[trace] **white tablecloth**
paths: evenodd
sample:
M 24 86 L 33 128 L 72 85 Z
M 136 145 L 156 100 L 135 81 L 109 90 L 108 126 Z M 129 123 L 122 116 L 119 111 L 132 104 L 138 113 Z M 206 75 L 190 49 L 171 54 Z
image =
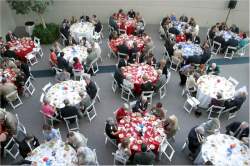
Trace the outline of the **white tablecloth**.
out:
M 76 46 L 72 46 L 64 47 L 66 48 L 62 49 L 62 52 L 64 52 L 64 58 L 72 65 L 74 63 L 73 58 L 76 57 L 78 58 L 80 62 L 81 62 L 85 61 L 88 55 L 87 51 L 87 47 L 82 46 L 78 45 L 74 45 Z
M 54 141 L 47 142 L 41 145 L 32 151 L 32 155 L 27 157 L 26 159 L 31 161 L 35 161 L 37 164 L 37 166 L 46 166 L 46 161 L 47 163 L 50 162 L 51 164 L 51 166 L 71 166 L 76 165 L 71 162 L 73 161 L 77 161 L 76 153 L 74 149 L 69 145 L 66 144 L 60 140 L 56 141 L 52 140 Z
M 199 55 L 203 54 L 203 51 L 201 47 L 199 46 L 201 45 L 190 43 L 184 42 L 180 42 L 178 43 L 173 47 L 176 48 L 180 45 L 182 46 L 182 55 L 186 57 L 197 55 L 199 56 Z
M 94 26 L 93 24 L 88 22 L 83 22 L 85 23 L 76 23 L 72 25 L 71 24 L 70 31 L 71 35 L 72 35 L 75 40 L 75 41 L 79 42 L 79 37 L 86 37 L 88 41 L 91 41 L 93 37 L 94 30 Z
M 57 108 L 63 108 L 64 106 L 63 100 L 67 99 L 69 100 L 71 105 L 78 105 L 76 104 L 80 103 L 81 99 L 79 95 L 79 92 L 84 91 L 82 92 L 86 92 L 85 88 L 86 86 L 86 82 L 84 81 L 78 81 L 68 80 L 70 81 L 66 81 L 59 83 L 56 84 L 51 87 L 46 94 L 46 98 L 52 106 L 54 106 Z
M 194 162 L 196 164 L 201 164 L 209 160 L 210 161 L 215 165 L 218 166 L 249 166 L 250 164 L 250 149 L 245 145 L 237 139 L 234 137 L 223 134 L 216 134 L 208 136 L 206 141 L 202 146 L 201 150 Z
M 235 37 L 236 40 L 240 41 L 241 39 L 239 35 L 233 32 L 229 31 L 220 31 L 216 33 L 216 37 L 217 36 L 223 35 L 222 36 L 225 40 L 226 41 L 227 41 L 233 37 Z
M 200 107 L 205 108 L 208 108 L 212 98 L 216 98 L 217 93 L 220 92 L 222 95 L 222 99 L 225 100 L 229 99 L 233 97 L 235 92 L 235 86 L 229 81 L 225 78 L 220 76 L 214 75 L 204 75 L 200 77 L 197 82 L 198 88 L 196 97 L 200 102 L 199 108 Z

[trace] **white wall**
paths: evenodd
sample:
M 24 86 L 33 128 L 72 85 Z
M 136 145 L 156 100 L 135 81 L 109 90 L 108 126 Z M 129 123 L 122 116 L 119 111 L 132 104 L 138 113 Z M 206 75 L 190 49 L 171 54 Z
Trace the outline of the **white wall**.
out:
M 1 13 L 0 20 L 0 36 L 5 37 L 6 33 L 10 30 L 14 31 L 13 30 L 15 29 L 16 25 L 11 9 L 10 10 L 8 3 L 7 5 L 6 1 L 0 0 L 0 15 Z
M 107 23 L 108 17 L 114 12 L 121 8 L 126 10 L 132 8 L 140 12 L 145 19 L 147 23 L 158 24 L 163 16 L 169 14 L 173 12 L 178 16 L 184 13 L 188 16 L 192 16 L 196 19 L 198 24 L 203 27 L 208 27 L 217 22 L 224 21 L 226 17 L 228 10 L 227 8 L 228 0 L 54 0 L 54 5 L 50 7 L 48 11 L 45 15 L 47 22 L 55 22 L 59 23 L 63 18 L 68 18 L 73 15 L 78 17 L 83 14 L 87 15 L 96 14 L 101 20 L 103 22 Z M 235 24 L 239 25 L 241 30 L 248 31 L 249 27 L 249 0 L 239 0 L 236 9 L 231 10 L 231 13 L 228 22 L 228 24 L 236 23 Z M 35 14 L 28 16 L 22 16 L 13 14 L 17 26 L 22 26 L 26 20 L 34 20 L 37 22 L 39 21 Z

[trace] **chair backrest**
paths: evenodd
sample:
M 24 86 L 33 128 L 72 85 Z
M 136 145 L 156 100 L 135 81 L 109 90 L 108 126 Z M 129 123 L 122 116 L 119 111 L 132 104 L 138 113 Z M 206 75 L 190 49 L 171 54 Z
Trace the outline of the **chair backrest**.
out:
M 230 81 L 236 88 L 239 83 L 239 81 L 238 81 L 234 78 L 230 76 L 228 80 L 229 81 Z
M 127 163 L 127 159 L 123 157 L 123 156 L 118 153 L 116 153 L 112 152 L 112 154 L 114 157 L 114 164 L 113 162 L 114 166 L 116 164 L 115 161 L 117 161 L 125 165 Z
M 44 102 L 45 94 L 43 92 L 40 97 L 40 103 L 42 104 Z
M 220 118 L 220 116 L 222 112 L 225 108 L 225 107 L 218 106 L 212 105 L 209 109 L 208 107 L 209 116 L 208 114 L 208 119 L 215 118 Z M 211 115 L 213 114 L 216 114 L 216 116 Z
M 5 154 L 7 153 L 14 159 L 16 159 L 19 154 L 19 146 L 16 142 L 12 136 L 11 138 L 7 144 L 6 144 L 4 148 L 4 152 Z
M 175 152 L 174 148 L 173 148 L 169 142 L 168 142 L 166 138 L 165 141 L 164 140 L 162 144 L 161 145 L 162 150 L 161 148 L 162 153 L 169 159 L 170 163 L 172 159 Z M 170 149 L 170 150 L 168 154 L 168 149 Z
M 160 97 L 160 99 L 164 98 L 166 94 L 166 89 L 167 91 L 166 87 L 168 82 L 167 80 L 159 89 Z
M 16 90 L 6 95 L 6 99 L 10 101 L 14 101 L 11 99 L 15 99 L 18 98 L 18 92 Z
M 72 116 L 63 118 L 67 126 L 68 131 L 74 131 L 79 130 L 79 126 L 78 119 L 77 115 Z M 71 125 L 70 121 L 72 121 L 73 119 L 74 123 L 75 121 L 76 127 L 71 127 Z
M 40 39 L 36 37 L 34 37 L 34 42 L 37 48 L 37 46 L 40 46 Z
M 90 106 L 87 107 L 85 111 L 88 117 L 90 122 L 95 118 L 97 114 L 96 115 L 95 105 L 94 107 L 95 101 L 93 100 Z
M 31 94 L 29 95 L 33 95 L 34 91 L 35 93 L 35 88 L 31 81 L 31 79 L 29 76 L 24 85 L 26 91 L 27 91 Z
M 212 54 L 213 52 L 216 56 L 218 54 L 221 48 L 221 43 L 214 41 L 213 40 L 212 49 L 211 48 Z
M 46 84 L 42 89 L 44 93 L 46 93 L 48 89 L 52 86 L 52 83 L 50 82 Z
M 53 68 L 56 72 L 56 76 L 57 75 L 63 71 L 63 70 L 56 67 L 52 67 L 52 70 Z
M 118 51 L 117 54 L 119 58 L 123 58 L 128 55 L 126 53 L 122 53 Z
M 142 97 L 146 97 L 148 101 L 148 104 L 152 104 L 152 99 L 154 92 L 155 91 L 142 91 L 142 95 L 141 93 Z

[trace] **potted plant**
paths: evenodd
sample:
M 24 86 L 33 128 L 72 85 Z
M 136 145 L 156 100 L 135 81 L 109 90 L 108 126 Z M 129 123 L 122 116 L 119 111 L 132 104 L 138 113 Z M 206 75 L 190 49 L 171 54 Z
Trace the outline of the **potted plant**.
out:
M 33 36 L 40 38 L 41 43 L 46 44 L 48 44 L 54 42 L 59 36 L 59 29 L 58 25 L 52 23 L 47 25 L 43 16 L 48 6 L 53 4 L 53 0 L 27 0 L 23 1 L 17 0 L 7 0 L 7 1 L 12 9 L 16 11 L 17 14 L 22 14 L 22 15 L 31 13 L 32 12 L 36 13 L 39 16 L 41 24 L 35 25 L 33 21 L 29 21 L 25 23 L 26 28 L 27 27 L 26 31 Z

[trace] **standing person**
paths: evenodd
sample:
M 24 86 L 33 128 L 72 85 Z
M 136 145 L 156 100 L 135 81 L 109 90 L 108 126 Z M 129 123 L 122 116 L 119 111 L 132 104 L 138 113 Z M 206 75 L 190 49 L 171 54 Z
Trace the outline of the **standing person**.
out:
M 155 156 L 153 152 L 151 151 L 147 151 L 147 145 L 143 144 L 141 146 L 141 152 L 138 152 L 134 155 L 133 164 L 138 165 L 153 165 L 154 163 Z

